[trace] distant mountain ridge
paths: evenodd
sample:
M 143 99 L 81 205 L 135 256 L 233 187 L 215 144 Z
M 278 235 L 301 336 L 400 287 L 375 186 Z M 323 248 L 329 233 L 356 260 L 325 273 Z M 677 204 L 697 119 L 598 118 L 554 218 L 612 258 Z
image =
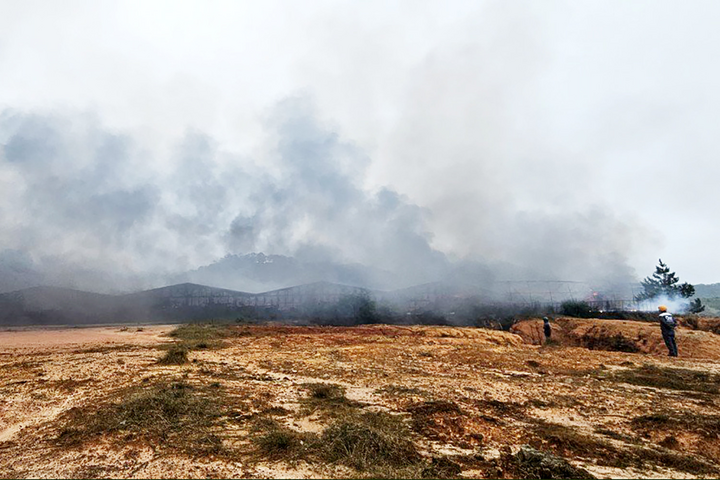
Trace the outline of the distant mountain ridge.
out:
M 17 291 L 0 294 L 0 325 L 87 324 L 149 322 L 173 322 L 214 318 L 234 317 L 240 314 L 271 310 L 278 311 L 295 309 L 305 304 L 332 303 L 348 295 L 369 295 L 374 292 L 364 288 L 325 282 L 316 282 L 259 293 L 250 293 L 190 283 L 184 283 L 121 295 L 108 295 L 56 287 L 32 287 Z
M 263 253 L 251 253 L 244 255 L 228 255 L 217 261 L 171 278 L 171 283 L 189 282 L 223 287 L 244 291 L 261 292 L 269 290 L 322 281 L 361 286 L 366 288 L 387 289 L 398 283 L 397 278 L 390 272 L 358 264 L 341 264 L 329 261 L 302 261 L 295 258 L 281 255 L 267 255 Z
M 715 283 L 713 284 L 699 284 L 695 285 L 695 296 L 702 298 L 720 298 L 720 283 Z

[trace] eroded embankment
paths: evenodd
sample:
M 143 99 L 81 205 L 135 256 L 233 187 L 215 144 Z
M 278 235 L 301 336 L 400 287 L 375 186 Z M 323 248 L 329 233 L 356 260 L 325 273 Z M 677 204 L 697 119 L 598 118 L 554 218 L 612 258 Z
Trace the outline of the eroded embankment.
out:
M 659 324 L 639 321 L 595 319 L 584 319 L 562 317 L 552 320 L 552 341 L 560 345 L 584 347 L 590 349 L 616 351 L 657 355 L 667 355 L 667 350 L 661 334 Z M 720 360 L 720 335 L 704 330 L 681 326 L 675 330 L 679 353 L 681 358 Z M 545 343 L 542 319 L 524 320 L 512 326 L 511 332 L 521 336 L 526 343 L 536 345 Z M 710 327 L 715 324 L 703 319 L 701 327 Z

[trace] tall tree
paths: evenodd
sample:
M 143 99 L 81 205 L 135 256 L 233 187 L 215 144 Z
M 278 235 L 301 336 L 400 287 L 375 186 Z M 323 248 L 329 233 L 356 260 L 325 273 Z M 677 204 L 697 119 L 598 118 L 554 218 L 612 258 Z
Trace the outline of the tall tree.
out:
M 695 290 L 694 286 L 686 282 L 679 285 L 679 279 L 675 272 L 671 272 L 669 267 L 659 259 L 659 264 L 652 276 L 646 277 L 641 283 L 644 291 L 635 296 L 635 300 L 639 302 L 653 299 L 661 296 L 673 300 L 679 298 L 690 298 L 695 294 Z M 688 308 L 691 312 L 696 313 L 702 312 L 705 308 L 701 303 L 700 298 L 689 302 Z

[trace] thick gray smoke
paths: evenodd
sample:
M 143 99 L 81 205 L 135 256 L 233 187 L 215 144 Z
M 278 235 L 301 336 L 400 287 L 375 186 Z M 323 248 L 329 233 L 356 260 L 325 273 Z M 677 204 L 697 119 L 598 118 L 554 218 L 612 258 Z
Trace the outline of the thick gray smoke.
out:
M 297 261 L 321 266 L 331 280 L 348 277 L 332 271 L 354 265 L 364 270 L 361 280 L 369 286 L 398 287 L 445 279 L 484 285 L 491 279 L 573 279 L 600 283 L 632 281 L 635 275 L 624 261 L 638 230 L 601 209 L 529 215 L 502 200 L 513 194 L 488 172 L 482 183 L 490 187 L 486 205 L 447 204 L 430 212 L 392 189 L 368 190 L 364 186 L 370 158 L 348 138 L 317 119 L 310 99 L 290 98 L 277 105 L 265 122 L 265 138 L 251 156 L 229 152 L 204 132 L 192 131 L 169 149 L 103 127 L 101 120 L 90 114 L 5 112 L 0 117 L 0 288 L 4 291 L 39 284 L 51 284 L 105 292 L 125 291 L 162 285 L 190 271 L 232 255 L 256 252 L 293 256 Z M 444 228 L 443 238 L 474 239 L 466 248 L 467 257 L 450 259 L 434 245 L 427 219 Z M 260 291 L 262 284 L 242 281 L 230 271 L 207 281 L 216 285 Z M 469 208 L 478 213 L 471 223 L 466 214 Z

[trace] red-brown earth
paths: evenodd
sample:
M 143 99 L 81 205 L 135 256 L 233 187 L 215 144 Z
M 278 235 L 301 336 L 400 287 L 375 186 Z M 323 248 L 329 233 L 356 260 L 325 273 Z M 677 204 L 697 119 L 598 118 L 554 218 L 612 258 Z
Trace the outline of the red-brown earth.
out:
M 451 465 L 445 470 L 426 470 L 429 476 L 487 477 L 514 476 L 497 458 L 526 444 L 557 455 L 601 478 L 691 478 L 720 476 L 720 422 L 719 418 L 720 336 L 710 332 L 680 328 L 678 334 L 680 358 L 667 358 L 657 325 L 625 321 L 559 319 L 553 323 L 553 343 L 541 346 L 541 320 L 524 321 L 513 328 L 513 333 L 472 328 L 375 326 L 335 327 L 233 326 L 216 338 L 188 344 L 188 363 L 167 366 L 158 362 L 179 339 L 166 336 L 174 327 L 53 329 L 0 332 L 0 478 L 102 477 L 107 478 L 199 478 L 203 477 L 296 478 L 422 475 L 422 465 Z M 375 414 L 398 420 L 416 463 L 378 471 L 343 457 L 330 458 L 319 441 L 328 438 L 331 426 L 370 417 Z M 128 416 L 135 424 L 124 423 L 131 405 L 151 405 L 165 398 L 186 400 L 201 408 L 151 418 Z M 591 349 L 577 345 L 605 346 L 599 337 L 638 347 L 635 353 Z M 322 383 L 340 394 L 312 396 Z

